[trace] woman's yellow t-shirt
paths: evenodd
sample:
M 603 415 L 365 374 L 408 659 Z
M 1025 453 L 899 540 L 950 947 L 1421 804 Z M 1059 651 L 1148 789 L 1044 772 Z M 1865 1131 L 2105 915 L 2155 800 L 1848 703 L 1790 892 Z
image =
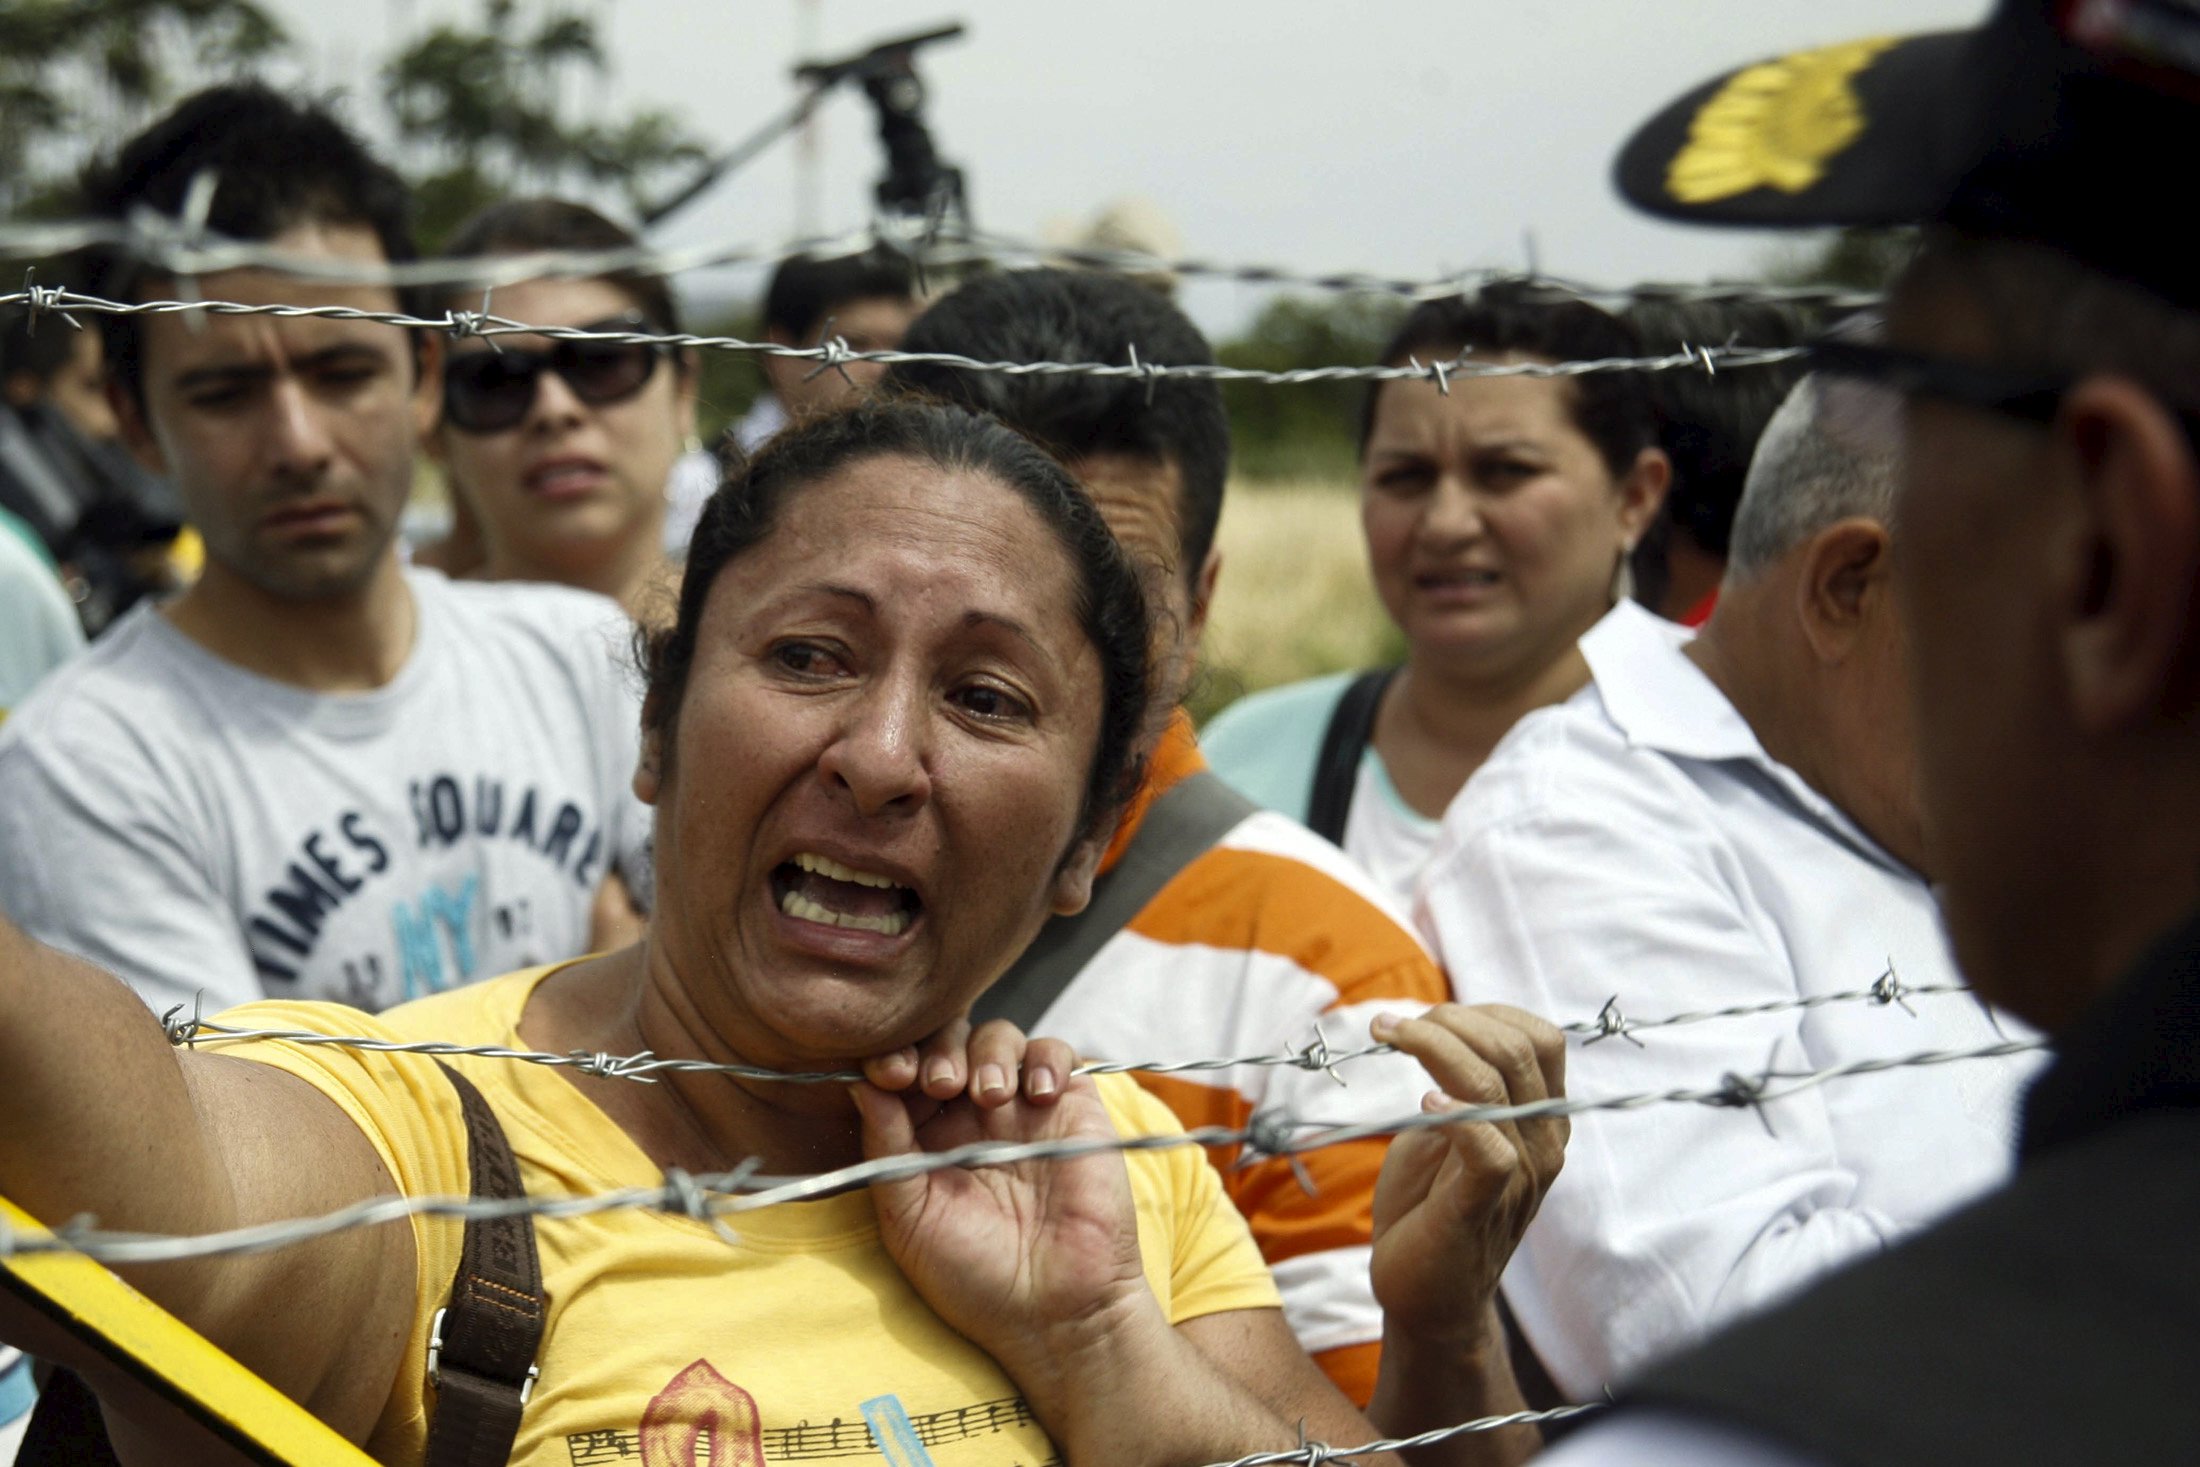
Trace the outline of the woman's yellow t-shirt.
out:
M 1004 1372 L 925 1305 L 882 1247 L 868 1193 L 739 1214 L 735 1247 L 696 1219 L 637 1209 L 535 1223 L 550 1311 L 540 1370 L 511 1461 L 531 1467 L 764 1467 L 765 1463 L 906 1467 L 1044 1467 L 1060 1457 Z M 1242 1308 L 1280 1307 L 1279 1295 L 1246 1229 L 1201 1150 L 1185 1147 L 1126 1155 L 1147 1279 L 1172 1322 Z M 470 1189 L 465 1130 L 454 1088 L 428 1057 L 259 1041 L 221 1046 L 221 1053 L 283 1068 L 332 1098 L 361 1127 L 406 1195 L 465 1195 Z M 628 1136 L 557 1071 L 518 1061 L 447 1059 L 484 1093 L 504 1127 L 530 1195 L 557 1196 L 661 1185 L 662 1177 Z M 516 1029 L 529 993 L 552 969 L 536 969 L 438 995 L 374 1016 L 330 1004 L 259 1002 L 222 1017 L 236 1027 L 298 1029 L 400 1041 L 437 1040 L 524 1048 Z M 383 1462 L 420 1462 L 432 1395 L 424 1380 L 429 1321 L 448 1298 L 462 1231 L 454 1221 L 415 1218 L 417 1311 L 406 1362 L 366 1448 Z M 1100 1077 L 1101 1096 L 1119 1132 L 1131 1136 L 1179 1130 L 1170 1112 L 1125 1077 Z

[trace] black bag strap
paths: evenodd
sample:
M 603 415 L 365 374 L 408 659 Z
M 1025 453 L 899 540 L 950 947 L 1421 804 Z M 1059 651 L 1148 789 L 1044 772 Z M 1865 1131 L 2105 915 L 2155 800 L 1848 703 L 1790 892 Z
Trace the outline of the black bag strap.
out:
M 1155 799 L 1118 863 L 1095 882 L 1092 899 L 1083 912 L 1050 920 L 1008 972 L 976 1001 L 971 1014 L 974 1024 L 1005 1017 L 1028 1033 L 1107 941 L 1126 926 L 1188 864 L 1259 807 L 1210 771 L 1201 770 L 1180 781 Z
M 467 1221 L 449 1302 L 435 1315 L 426 1366 L 435 1394 L 424 1467 L 503 1467 L 509 1460 L 525 1406 L 538 1373 L 535 1363 L 545 1328 L 547 1307 L 532 1219 L 523 1215 Z M 438 1061 L 460 1099 L 467 1132 L 472 1196 L 479 1198 L 523 1198 L 526 1193 L 505 1134 L 490 1106 L 470 1081 Z
M 119 1467 L 96 1396 L 78 1374 L 65 1369 L 55 1369 L 46 1375 L 16 1456 L 17 1467 Z
M 1399 669 L 1368 670 L 1352 680 L 1336 704 L 1317 755 L 1310 788 L 1307 826 L 1341 848 L 1363 753 L 1369 743 L 1382 697 Z

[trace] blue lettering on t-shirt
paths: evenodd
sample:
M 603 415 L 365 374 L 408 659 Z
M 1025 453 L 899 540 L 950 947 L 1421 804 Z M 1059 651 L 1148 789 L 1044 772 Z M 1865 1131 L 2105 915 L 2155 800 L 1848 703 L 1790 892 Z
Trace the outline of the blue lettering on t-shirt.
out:
M 365 814 L 354 809 L 303 835 L 284 864 L 281 878 L 264 892 L 245 918 L 246 939 L 257 971 L 269 981 L 291 984 L 312 964 L 324 930 L 337 911 L 356 899 L 374 900 L 375 878 L 405 870 L 395 853 L 405 843 L 376 828 Z M 504 841 L 534 851 L 586 892 L 601 881 L 609 844 L 606 829 L 579 804 L 495 776 L 434 772 L 408 783 L 407 804 L 415 825 L 415 849 L 446 850 L 482 841 Z M 391 930 L 397 944 L 392 963 L 406 994 L 437 991 L 477 976 L 476 906 L 480 903 L 484 931 L 496 892 L 482 890 L 478 873 L 456 887 L 430 885 L 415 901 L 391 903 Z M 378 967 L 359 968 L 365 954 L 347 954 L 347 990 L 380 987 Z M 512 924 L 501 905 L 499 931 Z
M 400 952 L 404 996 L 409 1000 L 472 980 L 477 966 L 472 915 L 479 888 L 479 877 L 468 876 L 455 892 L 440 885 L 431 885 L 416 905 L 400 901 L 392 905 L 392 920 Z M 444 947 L 438 933 L 447 933 L 456 979 L 445 981 Z

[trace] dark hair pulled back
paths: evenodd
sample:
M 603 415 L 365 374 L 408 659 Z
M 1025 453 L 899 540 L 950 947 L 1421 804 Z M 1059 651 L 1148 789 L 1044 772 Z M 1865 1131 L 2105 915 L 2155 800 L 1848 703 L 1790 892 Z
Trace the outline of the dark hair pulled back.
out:
M 1444 361 L 1467 350 L 1478 356 L 1524 355 L 1556 362 L 1639 356 L 1642 344 L 1635 330 L 1616 316 L 1586 302 L 1551 297 L 1548 287 L 1526 279 L 1493 281 L 1472 295 L 1431 299 L 1416 306 L 1383 349 L 1382 364 L 1403 366 L 1409 358 Z M 1642 450 L 1658 446 L 1658 424 L 1652 398 L 1639 372 L 1603 372 L 1567 378 L 1573 424 L 1591 441 L 1614 478 L 1626 475 Z M 1365 457 L 1384 383 L 1372 383 L 1363 402 L 1358 435 L 1359 453 Z
M 947 404 L 910 399 L 872 400 L 783 430 L 754 460 L 728 462 L 722 484 L 706 507 L 691 542 L 674 625 L 641 636 L 647 687 L 643 724 L 660 737 L 667 760 L 694 659 L 699 626 L 712 588 L 726 568 L 771 537 L 786 506 L 801 491 L 854 464 L 884 458 L 911 458 L 945 470 L 983 474 L 1017 493 L 1047 525 L 1071 563 L 1076 591 L 1075 618 L 1099 656 L 1103 702 L 1101 729 L 1082 801 L 1077 833 L 1083 839 L 1114 819 L 1140 781 L 1147 724 L 1149 620 L 1140 576 L 1087 497 L 1063 468 L 1034 444 L 990 417 Z

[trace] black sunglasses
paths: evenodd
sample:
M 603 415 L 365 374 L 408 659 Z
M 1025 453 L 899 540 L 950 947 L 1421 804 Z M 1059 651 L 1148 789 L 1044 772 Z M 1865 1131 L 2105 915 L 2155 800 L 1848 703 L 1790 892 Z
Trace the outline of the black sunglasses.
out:
M 2065 397 L 2084 374 L 2043 372 L 1951 360 L 1879 344 L 1823 339 L 1810 344 L 1808 364 L 1812 371 L 1870 382 L 1902 395 L 1929 397 L 2041 426 L 2054 422 Z M 2161 404 L 2177 418 L 2189 438 L 2200 444 L 2200 412 L 2163 399 Z
M 503 347 L 452 355 L 446 363 L 443 391 L 444 416 L 451 425 L 466 432 L 484 434 L 509 430 L 523 422 L 534 403 L 542 372 L 554 371 L 580 401 L 593 407 L 614 404 L 634 396 L 649 382 L 665 349 L 658 344 L 560 339 L 544 350 Z M 637 316 L 623 316 L 578 328 L 590 332 L 646 329 L 647 323 Z

